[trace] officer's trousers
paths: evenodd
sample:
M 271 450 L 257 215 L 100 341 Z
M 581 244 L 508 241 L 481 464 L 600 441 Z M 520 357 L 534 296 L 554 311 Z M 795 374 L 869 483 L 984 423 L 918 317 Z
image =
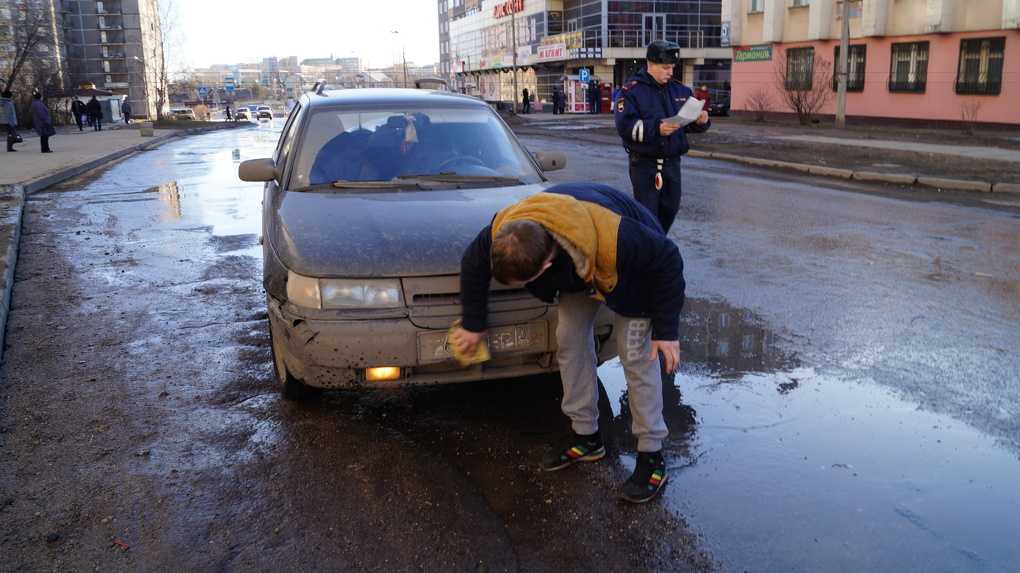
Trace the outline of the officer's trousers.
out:
M 663 160 L 643 158 L 632 155 L 630 160 L 629 173 L 633 188 L 633 195 L 636 200 L 647 208 L 659 219 L 664 231 L 668 232 L 676 217 L 681 199 L 681 161 L 679 157 Z M 656 174 L 661 174 L 662 185 L 660 189 L 656 189 Z

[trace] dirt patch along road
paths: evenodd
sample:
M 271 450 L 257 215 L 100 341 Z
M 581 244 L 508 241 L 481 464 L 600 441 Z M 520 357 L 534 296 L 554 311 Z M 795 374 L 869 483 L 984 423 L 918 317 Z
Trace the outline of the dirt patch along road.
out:
M 558 380 L 546 378 L 393 392 L 333 392 L 317 405 L 282 402 L 272 376 L 258 240 L 260 188 L 236 180 L 235 148 L 244 159 L 270 154 L 278 132 L 265 127 L 251 131 L 208 135 L 173 144 L 122 162 L 96 178 L 69 183 L 29 199 L 0 394 L 0 570 L 73 569 L 443 570 L 464 571 L 696 570 L 710 567 L 682 522 L 661 505 L 631 507 L 614 498 L 627 470 L 614 460 L 550 476 L 535 471 L 544 445 L 567 428 L 559 409 Z

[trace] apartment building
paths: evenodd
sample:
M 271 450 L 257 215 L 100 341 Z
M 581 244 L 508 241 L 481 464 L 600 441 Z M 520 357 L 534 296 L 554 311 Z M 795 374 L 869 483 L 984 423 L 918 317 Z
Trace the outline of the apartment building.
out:
M 850 27 L 847 116 L 1020 124 L 1020 28 L 1020 0 L 849 0 Z M 784 111 L 777 89 L 804 89 L 825 66 L 836 68 L 844 0 L 722 0 L 723 40 L 734 48 L 731 109 L 748 111 L 757 105 L 761 94 L 770 94 L 774 111 Z M 835 96 L 819 112 L 832 115 L 835 109 Z
M 163 47 L 157 0 L 61 0 L 62 27 L 68 55 L 68 76 L 73 84 L 92 83 L 98 88 L 125 95 L 135 115 L 157 116 L 157 96 Z

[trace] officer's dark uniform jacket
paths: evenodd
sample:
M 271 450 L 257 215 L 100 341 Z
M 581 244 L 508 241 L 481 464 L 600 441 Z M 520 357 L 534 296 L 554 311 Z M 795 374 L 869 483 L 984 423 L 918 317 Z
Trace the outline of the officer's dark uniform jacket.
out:
M 616 105 L 615 116 L 616 127 L 627 151 L 643 159 L 678 158 L 690 149 L 684 132 L 700 133 L 710 128 L 710 122 L 703 125 L 692 123 L 680 128 L 669 137 L 663 137 L 659 131 L 661 120 L 676 115 L 688 98 L 693 97 L 693 90 L 673 79 L 661 86 L 648 74 L 647 69 L 643 69 L 625 84 Z
M 611 310 L 623 316 L 651 318 L 653 340 L 678 340 L 679 316 L 684 300 L 683 262 L 676 244 L 665 236 L 655 216 L 631 198 L 607 186 L 593 183 L 572 183 L 557 185 L 500 211 L 467 248 L 462 260 L 461 289 L 464 328 L 475 333 L 487 329 L 487 306 L 491 277 L 491 252 L 493 236 L 500 226 L 511 220 L 535 220 L 552 233 L 561 247 L 551 267 L 525 286 L 530 293 L 544 302 L 552 303 L 560 292 L 586 292 L 592 297 L 604 301 Z M 596 245 L 588 247 L 589 260 L 581 259 L 569 243 L 583 241 L 584 230 Z M 579 274 L 578 267 L 586 270 Z

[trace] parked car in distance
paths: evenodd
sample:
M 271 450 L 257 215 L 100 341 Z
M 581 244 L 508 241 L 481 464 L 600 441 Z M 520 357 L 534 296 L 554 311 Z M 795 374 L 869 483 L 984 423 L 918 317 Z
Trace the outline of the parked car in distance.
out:
M 246 121 L 251 121 L 251 116 L 250 111 L 245 107 L 239 107 L 234 113 L 234 120 L 237 121 L 245 120 Z
M 257 119 L 266 119 L 273 120 L 273 113 L 271 107 L 266 105 L 261 105 L 257 107 L 256 114 Z
M 461 315 L 459 274 L 462 253 L 498 210 L 548 187 L 543 171 L 562 168 L 566 160 L 560 153 L 529 154 L 495 112 L 480 99 L 448 92 L 407 89 L 356 89 L 304 94 L 289 115 L 273 157 L 242 162 L 238 170 L 241 180 L 263 182 L 263 265 L 274 367 L 286 398 L 314 397 L 323 388 L 430 384 L 506 378 L 556 371 L 556 308 L 531 296 L 526 290 L 493 283 L 490 292 L 488 342 L 493 356 L 489 362 L 464 369 L 453 360 L 446 339 L 448 328 Z M 611 336 L 611 314 L 599 314 L 596 332 L 600 361 L 616 356 Z
M 178 120 L 189 120 L 194 121 L 196 120 L 196 116 L 193 110 L 189 108 L 172 108 L 170 111 L 173 117 Z

